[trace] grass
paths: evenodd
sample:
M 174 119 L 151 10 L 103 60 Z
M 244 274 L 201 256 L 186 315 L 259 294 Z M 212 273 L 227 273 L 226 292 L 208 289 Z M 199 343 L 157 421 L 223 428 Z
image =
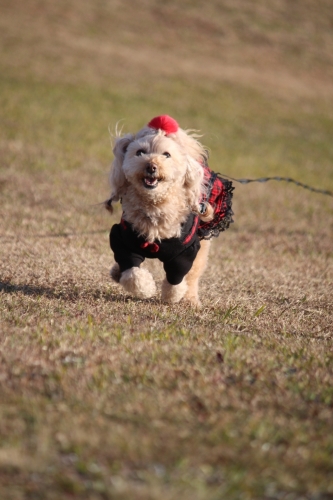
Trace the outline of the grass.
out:
M 111 218 L 98 204 L 108 195 L 107 174 L 111 159 L 110 134 L 120 119 L 125 131 L 137 130 L 156 114 L 168 112 L 185 128 L 198 128 L 211 152 L 210 167 L 235 177 L 286 175 L 320 188 L 333 190 L 333 114 L 331 9 L 328 1 L 286 2 L 211 2 L 203 8 L 201 2 L 139 2 L 130 0 L 121 8 L 112 2 L 44 2 L 30 0 L 23 5 L 3 2 L 1 19 L 0 84 L 1 213 L 0 312 L 1 321 L 0 376 L 0 497 L 9 500 L 34 499 L 162 499 L 326 500 L 333 498 L 332 241 L 332 199 L 283 183 L 237 185 L 234 198 L 235 225 L 213 242 L 210 263 L 202 284 L 203 310 L 162 304 L 157 297 L 149 301 L 134 300 L 109 281 L 108 273 L 113 261 L 108 244 L 108 229 L 120 217 L 120 207 Z M 148 263 L 159 285 L 163 275 L 157 263 Z

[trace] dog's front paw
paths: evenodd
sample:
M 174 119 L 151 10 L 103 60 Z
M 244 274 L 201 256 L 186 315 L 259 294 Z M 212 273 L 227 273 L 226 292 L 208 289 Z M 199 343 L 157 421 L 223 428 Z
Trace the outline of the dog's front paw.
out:
M 156 286 L 153 277 L 147 269 L 142 269 L 137 267 L 133 267 L 125 271 L 121 274 L 119 282 L 123 287 L 126 291 L 140 298 L 149 298 L 153 296 L 156 292 Z
M 168 282 L 166 278 L 165 279 L 162 284 L 162 293 L 161 297 L 162 301 L 170 303 L 176 303 L 180 301 L 184 296 L 187 290 L 187 285 L 185 279 L 179 284 L 177 285 L 172 285 Z

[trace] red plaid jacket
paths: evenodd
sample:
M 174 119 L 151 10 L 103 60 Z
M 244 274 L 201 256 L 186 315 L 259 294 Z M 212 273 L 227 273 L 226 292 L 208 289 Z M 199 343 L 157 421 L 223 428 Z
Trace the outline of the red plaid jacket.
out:
M 202 203 L 209 202 L 214 209 L 214 219 L 208 222 L 200 221 L 198 226 L 197 233 L 200 239 L 209 239 L 213 237 L 217 237 L 221 232 L 229 228 L 229 224 L 233 222 L 232 216 L 233 214 L 232 207 L 232 199 L 234 187 L 232 186 L 232 182 L 223 178 L 218 174 L 209 169 L 208 165 L 204 165 L 205 175 L 205 179 L 207 187 L 207 193 L 201 201 Z

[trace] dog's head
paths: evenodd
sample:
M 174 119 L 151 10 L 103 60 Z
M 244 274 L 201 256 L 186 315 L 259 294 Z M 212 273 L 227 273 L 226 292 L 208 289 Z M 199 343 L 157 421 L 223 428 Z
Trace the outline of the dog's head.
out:
M 190 209 L 197 211 L 204 188 L 204 173 L 203 164 L 207 158 L 207 152 L 194 136 L 178 127 L 177 122 L 166 115 L 155 118 L 145 127 L 136 134 L 128 134 L 116 139 L 113 151 L 115 158 L 112 165 L 110 180 L 112 189 L 111 198 L 117 200 L 125 195 L 128 185 L 132 186 L 140 197 L 152 203 L 162 202 L 168 195 L 173 186 L 181 187 Z

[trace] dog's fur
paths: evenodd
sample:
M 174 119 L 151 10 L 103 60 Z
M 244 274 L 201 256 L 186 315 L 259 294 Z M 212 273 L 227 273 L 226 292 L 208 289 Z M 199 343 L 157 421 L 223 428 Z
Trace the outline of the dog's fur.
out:
M 207 152 L 194 135 L 179 128 L 176 132 L 168 134 L 161 129 L 157 130 L 147 126 L 135 134 L 128 134 L 116 138 L 113 151 L 115 156 L 111 169 L 110 179 L 111 187 L 111 198 L 105 205 L 112 210 L 112 202 L 121 200 L 125 219 L 132 225 L 134 229 L 150 243 L 161 240 L 180 236 L 182 223 L 186 221 L 191 212 L 199 213 L 201 220 L 208 221 L 213 218 L 213 209 L 208 204 L 204 215 L 200 214 L 200 201 L 205 190 L 203 163 L 207 160 Z M 198 283 L 207 263 L 210 241 L 204 240 L 190 271 L 179 285 L 172 285 L 165 279 L 162 285 L 162 300 L 171 303 L 176 303 L 183 299 L 195 306 L 199 306 Z M 116 263 L 111 271 L 111 277 L 122 285 L 125 290 L 140 297 L 149 298 L 155 294 L 156 287 L 152 276 L 147 269 L 133 267 L 121 273 Z

